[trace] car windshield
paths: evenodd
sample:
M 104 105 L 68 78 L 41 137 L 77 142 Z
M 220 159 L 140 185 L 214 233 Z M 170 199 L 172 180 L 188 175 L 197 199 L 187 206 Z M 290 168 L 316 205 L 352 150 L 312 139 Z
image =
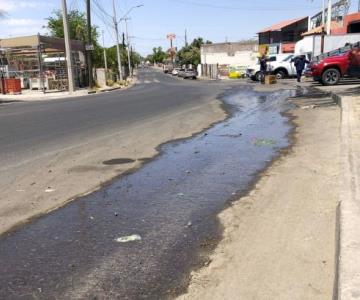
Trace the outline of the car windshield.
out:
M 290 55 L 284 59 L 283 58 L 284 63 L 286 61 L 288 61 L 293 58 L 293 55 Z

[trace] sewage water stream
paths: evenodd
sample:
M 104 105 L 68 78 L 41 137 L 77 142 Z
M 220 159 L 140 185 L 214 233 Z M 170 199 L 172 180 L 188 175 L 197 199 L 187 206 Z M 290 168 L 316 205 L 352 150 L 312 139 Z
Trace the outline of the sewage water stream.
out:
M 0 299 L 157 299 L 166 298 L 184 291 L 188 283 L 190 270 L 203 264 L 207 260 L 207 255 L 222 235 L 216 216 L 231 199 L 235 199 L 249 188 L 259 172 L 285 147 L 289 146 L 288 135 L 292 129 L 288 120 L 282 113 L 290 107 L 286 100 L 295 91 L 280 91 L 269 93 L 259 93 L 246 86 L 229 91 L 223 98 L 230 115 L 228 119 L 189 139 L 167 143 L 161 147 L 161 154 L 137 171 L 114 181 L 100 190 L 73 202 L 20 228 L 0 237 Z M 126 243 L 117 243 L 116 238 L 138 234 L 136 240 Z

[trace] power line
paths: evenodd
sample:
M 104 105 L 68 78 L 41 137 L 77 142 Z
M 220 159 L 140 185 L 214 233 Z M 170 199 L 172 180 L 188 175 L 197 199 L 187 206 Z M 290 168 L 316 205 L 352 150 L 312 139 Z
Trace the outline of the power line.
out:
M 112 15 L 111 15 L 103 9 L 103 8 L 99 3 L 97 0 L 92 0 L 93 2 L 96 6 L 103 14 L 111 19 L 112 19 Z

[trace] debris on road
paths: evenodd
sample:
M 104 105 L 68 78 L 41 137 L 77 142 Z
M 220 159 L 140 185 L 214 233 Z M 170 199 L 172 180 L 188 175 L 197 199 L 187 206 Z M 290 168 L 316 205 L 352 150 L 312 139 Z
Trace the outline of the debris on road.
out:
M 117 242 L 120 243 L 126 243 L 131 242 L 138 241 L 142 240 L 141 236 L 136 234 L 133 235 L 120 237 L 114 240 Z
M 275 140 L 269 139 L 259 139 L 255 138 L 254 140 L 253 138 L 253 144 L 256 146 L 260 147 L 262 146 L 273 145 L 277 143 Z
M 301 109 L 313 109 L 317 106 L 313 105 L 308 105 L 304 106 L 301 106 Z
M 55 189 L 53 189 L 50 187 L 48 187 L 45 191 L 46 193 L 50 193 L 55 191 Z
M 182 193 L 178 193 L 177 196 L 179 197 L 181 197 L 186 196 Z

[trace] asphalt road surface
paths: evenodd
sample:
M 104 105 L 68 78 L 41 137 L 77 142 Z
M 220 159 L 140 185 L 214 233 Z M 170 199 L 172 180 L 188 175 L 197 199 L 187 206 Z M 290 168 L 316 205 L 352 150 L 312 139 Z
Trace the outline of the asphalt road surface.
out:
M 138 84 L 129 90 L 117 91 L 77 98 L 54 100 L 47 102 L 25 103 L 14 103 L 7 105 L 0 105 L 0 170 L 4 170 L 12 165 L 27 161 L 53 151 L 58 151 L 100 137 L 105 134 L 110 134 L 135 123 L 164 114 L 176 111 L 187 106 L 195 105 L 201 101 L 207 101 L 219 92 L 219 86 L 215 84 L 201 83 L 174 79 L 159 72 L 146 69 L 140 71 Z
M 214 247 L 221 232 L 215 216 L 231 198 L 236 198 L 248 188 L 255 178 L 255 174 L 264 168 L 280 149 L 288 145 L 287 135 L 291 129 L 286 118 L 280 114 L 287 108 L 285 99 L 292 93 L 287 91 L 267 93 L 256 93 L 249 87 L 243 87 L 229 91 L 222 96 L 231 111 L 231 118 L 190 139 L 167 144 L 162 147 L 162 154 L 136 172 L 123 177 L 94 193 L 77 200 L 62 208 L 0 237 L 0 298 L 9 299 L 162 299 L 169 298 L 184 291 L 188 282 L 190 269 L 206 263 L 208 251 Z M 51 151 L 53 147 L 64 147 L 84 135 L 88 137 L 144 120 L 149 117 L 201 101 L 206 101 L 220 90 L 224 90 L 224 85 L 214 83 L 182 81 L 157 73 L 145 71 L 140 75 L 140 83 L 132 89 L 124 92 L 107 94 L 93 97 L 47 103 L 9 105 L 0 110 L 0 126 L 10 126 L 13 117 L 14 130 L 12 135 L 1 129 L 1 145 L 6 142 L 8 147 L 1 150 L 16 162 L 16 155 L 27 156 L 32 151 Z M 139 234 L 142 239 L 124 244 L 117 239 Z

